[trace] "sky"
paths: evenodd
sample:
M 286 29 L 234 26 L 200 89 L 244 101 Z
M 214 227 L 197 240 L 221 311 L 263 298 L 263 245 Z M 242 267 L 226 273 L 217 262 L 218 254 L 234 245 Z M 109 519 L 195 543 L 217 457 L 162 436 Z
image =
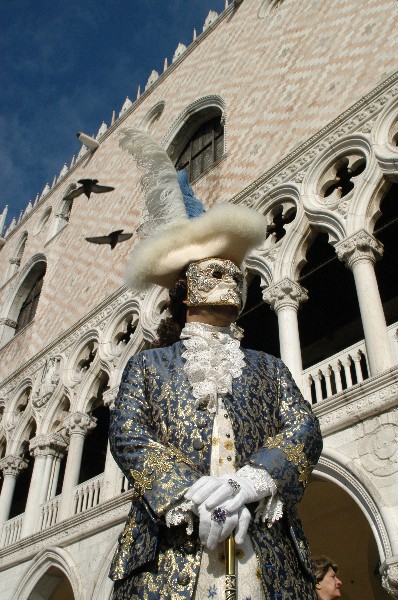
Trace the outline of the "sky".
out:
M 0 214 L 8 204 L 7 227 L 26 207 L 60 172 L 64 164 L 69 165 L 73 155 L 77 155 L 81 147 L 76 137 L 78 130 L 95 136 L 104 120 L 109 126 L 114 109 L 117 116 L 127 96 L 134 102 L 139 83 L 143 91 L 153 68 L 162 74 L 165 56 L 170 63 L 179 42 L 189 45 L 193 38 L 193 28 L 200 34 L 206 17 L 211 9 L 221 14 L 225 7 L 225 0 L 67 0 L 0 0 Z

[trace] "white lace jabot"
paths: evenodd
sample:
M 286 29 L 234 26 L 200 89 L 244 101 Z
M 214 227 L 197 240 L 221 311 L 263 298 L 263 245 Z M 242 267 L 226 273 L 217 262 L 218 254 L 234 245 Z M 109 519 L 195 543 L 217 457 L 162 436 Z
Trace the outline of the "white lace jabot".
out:
M 185 361 L 184 370 L 191 385 L 193 396 L 197 400 L 197 404 L 206 403 L 208 412 L 215 413 L 217 404 L 217 395 L 232 392 L 232 379 L 240 377 L 245 364 L 244 356 L 234 330 L 230 327 L 218 327 L 197 322 L 188 322 L 181 332 L 181 339 L 185 349 L 182 355 Z

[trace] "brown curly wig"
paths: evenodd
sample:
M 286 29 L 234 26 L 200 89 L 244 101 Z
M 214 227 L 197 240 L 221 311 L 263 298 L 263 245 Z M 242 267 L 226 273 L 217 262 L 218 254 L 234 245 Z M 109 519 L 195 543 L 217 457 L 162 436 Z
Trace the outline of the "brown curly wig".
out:
M 187 308 L 183 301 L 187 299 L 187 288 L 186 267 L 181 273 L 174 286 L 169 291 L 169 300 L 165 308 L 169 311 L 170 316 L 164 318 L 160 323 L 157 330 L 157 339 L 153 342 L 152 347 L 163 347 L 171 345 L 180 339 L 180 335 L 186 321 Z

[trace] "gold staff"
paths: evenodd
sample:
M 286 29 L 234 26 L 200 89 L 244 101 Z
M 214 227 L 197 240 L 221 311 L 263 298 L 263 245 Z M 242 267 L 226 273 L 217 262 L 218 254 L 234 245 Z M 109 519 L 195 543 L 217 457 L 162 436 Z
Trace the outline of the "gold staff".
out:
M 225 600 L 236 600 L 236 585 L 235 562 L 235 544 L 234 535 L 232 532 L 225 541 L 225 564 L 226 568 L 225 585 Z

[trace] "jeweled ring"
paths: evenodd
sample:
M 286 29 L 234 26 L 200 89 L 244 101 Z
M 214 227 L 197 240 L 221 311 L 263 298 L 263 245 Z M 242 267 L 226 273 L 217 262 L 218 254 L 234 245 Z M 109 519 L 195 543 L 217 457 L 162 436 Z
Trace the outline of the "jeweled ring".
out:
M 235 496 L 240 490 L 240 486 L 241 487 L 239 483 L 232 479 L 228 479 L 228 483 L 231 487 L 233 491 L 233 495 Z
M 217 507 L 211 513 L 211 519 L 216 522 L 220 524 L 224 524 L 225 523 L 227 514 L 225 510 L 221 508 Z

